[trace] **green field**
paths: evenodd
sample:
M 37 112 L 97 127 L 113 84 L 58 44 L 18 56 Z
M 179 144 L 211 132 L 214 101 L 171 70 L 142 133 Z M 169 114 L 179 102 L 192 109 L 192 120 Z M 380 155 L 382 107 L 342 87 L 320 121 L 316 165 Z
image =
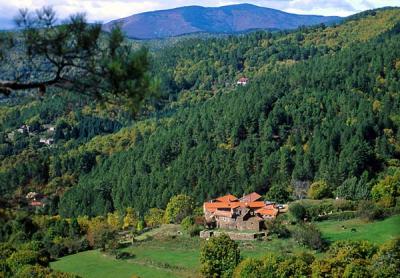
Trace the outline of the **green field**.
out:
M 148 233 L 148 241 L 144 235 L 139 238 L 144 241 L 137 242 L 133 245 L 124 249 L 134 255 L 134 259 L 124 260 L 117 260 L 96 250 L 84 252 L 78 254 L 65 257 L 51 264 L 52 268 L 62 271 L 75 273 L 86 278 L 99 277 L 122 278 L 137 275 L 143 278 L 172 277 L 199 277 L 199 251 L 202 241 L 198 238 L 191 238 L 184 236 L 172 237 L 169 232 L 177 230 L 177 226 L 171 225 Z M 365 223 L 358 219 L 343 221 L 326 221 L 318 223 L 325 239 L 332 241 L 347 239 L 364 239 L 379 244 L 396 236 L 400 236 L 400 214 L 383 220 L 371 223 Z M 295 253 L 308 250 L 299 246 L 291 239 L 275 239 L 268 241 L 239 242 L 242 257 L 259 257 L 267 252 L 288 253 Z M 353 227 L 356 231 L 352 232 Z
M 376 244 L 380 244 L 395 237 L 400 235 L 400 215 L 396 215 L 381 221 L 378 221 L 370 223 L 366 223 L 359 219 L 354 219 L 343 221 L 325 221 L 318 223 L 318 226 L 322 232 L 324 238 L 330 241 L 344 240 L 348 239 L 359 240 L 367 240 Z M 356 231 L 352 231 L 353 228 Z
M 51 267 L 54 269 L 60 270 L 64 272 L 74 273 L 86 278 L 96 278 L 100 277 L 107 278 L 132 277 L 133 275 L 137 275 L 141 277 L 152 277 L 156 278 L 169 277 L 177 277 L 166 269 L 162 269 L 145 265 L 141 265 L 128 260 L 128 261 L 117 260 L 112 257 L 106 255 L 97 250 L 92 251 L 88 251 L 65 257 L 55 262 L 51 263 Z

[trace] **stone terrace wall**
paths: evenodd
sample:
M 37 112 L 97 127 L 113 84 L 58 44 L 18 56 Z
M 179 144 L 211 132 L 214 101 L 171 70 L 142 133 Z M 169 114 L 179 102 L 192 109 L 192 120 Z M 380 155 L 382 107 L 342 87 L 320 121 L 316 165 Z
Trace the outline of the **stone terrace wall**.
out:
M 200 232 L 200 238 L 206 239 L 215 236 L 219 236 L 223 234 L 227 234 L 232 240 L 256 240 L 265 236 L 265 233 L 261 232 L 257 233 L 249 233 L 231 232 L 227 232 L 213 231 L 205 230 Z

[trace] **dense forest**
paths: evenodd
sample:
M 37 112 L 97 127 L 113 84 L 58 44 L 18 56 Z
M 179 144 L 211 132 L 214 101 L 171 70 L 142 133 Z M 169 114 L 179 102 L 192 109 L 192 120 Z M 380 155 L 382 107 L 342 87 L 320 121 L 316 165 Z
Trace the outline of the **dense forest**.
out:
M 134 118 L 129 112 L 114 105 L 100 106 L 86 98 L 57 91 L 45 97 L 27 96 L 2 100 L 0 122 L 0 193 L 13 202 L 31 190 L 48 194 L 52 214 L 59 213 L 64 216 L 103 215 L 111 211 L 133 207 L 142 214 L 152 207 L 164 208 L 171 197 L 179 193 L 192 195 L 198 204 L 211 197 L 229 192 L 240 195 L 247 192 L 255 191 L 284 200 L 299 198 L 298 189 L 321 180 L 329 186 L 323 197 L 337 196 L 354 200 L 372 198 L 371 189 L 386 176 L 395 176 L 399 166 L 400 146 L 400 96 L 399 9 L 385 9 L 364 13 L 350 18 L 338 25 L 327 27 L 323 25 L 286 32 L 258 32 L 237 36 L 193 38 L 179 38 L 180 42 L 153 48 L 152 54 L 152 71 L 160 83 L 159 99 L 147 102 L 138 117 Z M 38 142 L 44 136 L 54 137 L 54 145 L 49 147 Z M 248 86 L 236 86 L 237 79 L 244 76 L 249 78 Z M 23 123 L 31 127 L 29 134 L 15 132 Z M 55 127 L 52 134 L 42 126 L 50 124 Z
M 268 74 L 256 72 L 247 87 L 228 90 L 222 89 L 203 101 L 188 103 L 167 111 L 154 119 L 157 127 L 151 134 L 142 136 L 141 143 L 126 151 L 115 154 L 103 160 L 91 172 L 80 179 L 78 186 L 67 192 L 61 200 L 60 213 L 67 216 L 104 214 L 110 210 L 119 209 L 132 205 L 142 212 L 152 207 L 164 207 L 171 196 L 181 192 L 195 196 L 197 202 L 228 192 L 239 194 L 254 191 L 265 193 L 275 187 L 285 188 L 289 193 L 300 182 L 326 181 L 329 186 L 328 194 L 353 199 L 371 198 L 370 189 L 391 166 L 397 166 L 399 155 L 399 94 L 399 24 L 365 43 L 350 44 L 335 51 L 316 51 L 311 60 L 304 56 L 304 62 L 294 62 L 289 66 L 275 66 Z M 267 33 L 253 33 L 242 38 L 228 39 L 229 45 L 236 45 L 242 48 L 269 37 Z M 280 49 L 279 54 L 286 59 L 299 60 L 289 44 L 287 51 Z M 198 85 L 188 82 L 182 87 L 175 84 L 178 89 L 189 89 Z M 231 68 L 235 72 L 240 72 L 240 59 L 234 56 L 237 68 Z M 209 50 L 200 44 L 196 48 L 199 52 Z M 222 74 L 222 78 L 229 76 L 229 65 Z M 200 69 L 206 71 L 211 68 L 197 64 Z M 213 73 L 206 72 L 205 76 L 213 80 Z M 279 38 L 280 43 L 284 46 L 285 39 Z M 265 50 L 265 59 L 271 55 Z M 210 60 L 221 61 L 214 56 Z

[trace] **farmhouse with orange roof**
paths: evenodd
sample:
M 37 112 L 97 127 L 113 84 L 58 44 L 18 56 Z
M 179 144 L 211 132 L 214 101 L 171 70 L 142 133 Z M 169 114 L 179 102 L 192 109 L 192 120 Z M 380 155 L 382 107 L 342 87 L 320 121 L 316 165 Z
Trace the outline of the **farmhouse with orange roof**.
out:
M 207 226 L 225 229 L 260 231 L 264 228 L 264 220 L 269 219 L 274 219 L 278 215 L 279 210 L 275 204 L 265 202 L 261 200 L 262 196 L 254 192 L 253 192 L 239 199 L 231 194 L 217 198 L 203 204 L 204 214 Z

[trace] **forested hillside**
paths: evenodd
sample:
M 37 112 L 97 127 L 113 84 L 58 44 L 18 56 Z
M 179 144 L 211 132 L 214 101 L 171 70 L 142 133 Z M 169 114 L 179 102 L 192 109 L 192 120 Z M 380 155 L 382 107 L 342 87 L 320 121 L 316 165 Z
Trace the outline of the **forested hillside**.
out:
M 18 202 L 18 198 L 33 190 L 45 193 L 50 201 L 44 212 L 64 216 L 101 215 L 113 210 L 133 207 L 142 214 L 152 207 L 164 208 L 170 198 L 178 193 L 185 193 L 194 197 L 199 204 L 208 198 L 229 192 L 238 195 L 253 191 L 270 194 L 280 200 L 296 199 L 299 187 L 318 181 L 327 182 L 328 189 L 323 197 L 338 196 L 350 199 L 380 198 L 386 196 L 385 190 L 378 194 L 372 194 L 371 189 L 386 177 L 394 176 L 400 165 L 400 13 L 399 9 L 385 9 L 360 14 L 336 26 L 327 27 L 323 25 L 289 32 L 256 32 L 244 35 L 215 38 L 184 38 L 170 46 L 156 47 L 152 54 L 152 72 L 160 80 L 160 96 L 157 101 L 147 103 L 138 118 L 133 119 L 129 113 L 111 105 L 101 108 L 85 98 L 57 92 L 41 98 L 31 97 L 15 98 L 3 101 L 0 107 L 0 192 L 10 206 Z M 40 144 L 39 139 L 51 136 L 56 141 L 50 146 Z M 23 123 L 35 129 L 27 134 L 16 131 Z M 248 86 L 235 86 L 239 77 L 249 77 Z M 389 193 L 393 199 L 400 192 Z M 55 126 L 51 133 L 47 125 Z
M 141 134 L 139 142 L 126 151 L 117 153 L 103 160 L 87 175 L 81 177 L 78 185 L 67 192 L 61 200 L 60 213 L 66 216 L 103 214 L 111 210 L 132 206 L 142 212 L 152 207 L 164 207 L 170 197 L 182 192 L 194 196 L 199 203 L 211 197 L 228 192 L 239 194 L 254 191 L 265 193 L 271 190 L 290 198 L 297 184 L 322 180 L 329 185 L 328 195 L 352 199 L 371 198 L 371 189 L 380 178 L 393 174 L 391 166 L 398 167 L 400 150 L 400 108 L 399 97 L 400 42 L 398 10 L 388 10 L 346 23 L 342 26 L 301 30 L 292 34 L 256 33 L 237 38 L 197 41 L 194 48 L 192 40 L 179 47 L 165 51 L 176 55 L 166 55 L 164 59 L 177 61 L 176 66 L 169 67 L 171 90 L 191 90 L 186 95 L 196 101 L 185 101 L 182 92 L 175 108 L 168 109 L 151 120 L 156 127 L 147 134 Z M 230 87 L 235 77 L 245 73 L 252 77 L 248 86 L 241 88 Z M 347 30 L 356 26 L 380 31 L 370 32 L 368 37 L 350 35 Z M 332 44 L 329 35 L 337 30 L 336 37 L 347 37 Z M 189 73 L 185 63 L 192 63 L 191 68 L 199 68 Z M 181 55 L 192 53 L 192 59 L 180 59 Z M 201 91 L 210 94 L 201 100 Z M 318 37 L 319 44 L 309 43 Z

